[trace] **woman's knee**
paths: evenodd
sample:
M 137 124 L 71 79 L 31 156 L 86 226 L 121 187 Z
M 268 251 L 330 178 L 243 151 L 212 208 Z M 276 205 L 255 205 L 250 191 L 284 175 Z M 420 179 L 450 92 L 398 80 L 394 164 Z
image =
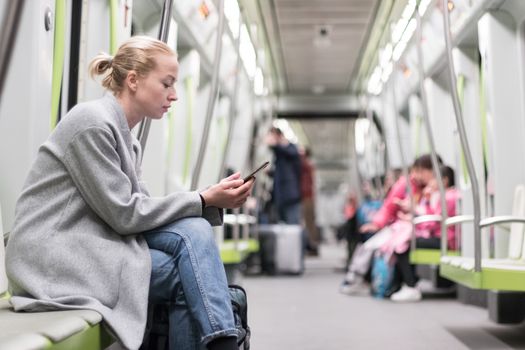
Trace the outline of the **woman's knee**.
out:
M 197 217 L 192 217 L 190 218 L 186 218 L 178 221 L 177 224 L 176 232 L 183 236 L 184 240 L 188 242 L 189 241 L 192 245 L 205 246 L 211 244 L 215 245 L 215 240 L 214 233 L 212 227 L 208 221 L 203 218 Z

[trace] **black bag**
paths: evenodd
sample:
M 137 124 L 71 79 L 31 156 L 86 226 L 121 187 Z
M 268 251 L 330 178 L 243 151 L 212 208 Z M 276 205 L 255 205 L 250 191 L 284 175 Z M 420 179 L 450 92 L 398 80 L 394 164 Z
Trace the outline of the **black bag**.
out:
M 250 343 L 251 331 L 248 325 L 247 314 L 248 314 L 247 305 L 247 295 L 245 290 L 241 287 L 237 285 L 230 285 L 229 288 L 230 296 L 234 315 L 235 325 L 238 331 L 237 342 L 240 349 L 246 350 L 250 350 Z
M 144 339 L 142 344 L 140 350 L 169 350 L 169 322 L 168 309 L 166 304 L 150 304 L 148 308 L 148 313 L 146 329 Z M 232 306 L 235 324 L 238 332 L 237 341 L 240 350 L 250 350 L 250 340 L 251 332 L 247 322 L 247 298 L 245 290 L 241 287 L 237 285 L 230 285 L 229 290 Z
M 169 350 L 169 320 L 167 304 L 149 304 L 148 307 L 147 323 L 144 338 L 140 350 Z

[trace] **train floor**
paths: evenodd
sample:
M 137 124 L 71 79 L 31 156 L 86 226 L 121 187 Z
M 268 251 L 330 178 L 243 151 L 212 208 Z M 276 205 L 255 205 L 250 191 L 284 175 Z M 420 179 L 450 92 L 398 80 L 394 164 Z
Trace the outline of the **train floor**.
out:
M 249 295 L 249 319 L 252 330 L 252 350 L 308 350 L 387 349 L 391 350 L 424 349 L 525 349 L 525 325 L 499 325 L 489 321 L 487 309 L 460 303 L 454 298 L 425 298 L 419 303 L 396 304 L 388 300 L 375 299 L 368 295 L 352 296 L 340 294 L 337 289 L 343 277 L 341 269 L 344 260 L 345 246 L 334 243 L 322 246 L 320 258 L 306 258 L 306 270 L 303 276 L 244 276 L 241 280 Z

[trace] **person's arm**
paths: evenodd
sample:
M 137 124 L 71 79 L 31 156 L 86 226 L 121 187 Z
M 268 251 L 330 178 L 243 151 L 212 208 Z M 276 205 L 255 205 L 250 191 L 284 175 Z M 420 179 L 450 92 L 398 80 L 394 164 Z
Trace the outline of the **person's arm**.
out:
M 406 181 L 404 178 L 400 178 L 392 187 L 389 193 L 385 199 L 379 211 L 373 216 L 372 223 L 379 229 L 380 229 L 387 225 L 390 221 L 395 220 L 398 209 L 396 202 L 401 199 L 405 198 L 406 188 Z
M 133 189 L 131 181 L 121 168 L 121 160 L 116 149 L 117 143 L 111 131 L 101 127 L 91 127 L 75 135 L 64 155 L 64 163 L 76 187 L 86 202 L 98 216 L 120 234 L 137 234 L 185 217 L 202 216 L 202 209 L 201 200 L 198 192 L 185 192 L 175 193 L 162 197 L 151 197 Z
M 299 156 L 299 154 L 296 148 L 294 147 L 289 147 L 289 145 L 285 146 L 278 144 L 269 147 L 274 151 L 276 155 L 280 155 L 284 157 L 292 159 Z

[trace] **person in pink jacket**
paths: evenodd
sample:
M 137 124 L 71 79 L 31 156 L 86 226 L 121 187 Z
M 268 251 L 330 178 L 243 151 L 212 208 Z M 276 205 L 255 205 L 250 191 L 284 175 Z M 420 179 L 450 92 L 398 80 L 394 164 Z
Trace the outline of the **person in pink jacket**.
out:
M 371 224 L 363 225 L 360 229 L 361 232 L 376 232 L 398 219 L 397 214 L 407 210 L 400 204 L 404 203 L 404 200 L 409 198 L 409 190 L 407 184 L 406 177 L 401 176 L 393 185 L 385 199 L 381 208 L 374 217 Z M 423 188 L 434 178 L 432 170 L 432 164 L 430 155 L 426 154 L 417 158 L 414 162 L 410 170 L 409 176 L 410 180 L 411 191 L 415 202 L 418 202 L 421 196 Z M 440 164 L 442 160 L 438 157 Z
M 375 233 L 373 237 L 368 240 L 354 251 L 347 273 L 340 287 L 340 291 L 345 294 L 352 294 L 359 293 L 367 289 L 364 278 L 370 270 L 372 259 L 374 252 L 382 246 L 384 241 L 388 239 L 391 231 L 388 227 L 398 219 L 398 214 L 408 210 L 402 205 L 408 197 L 410 192 L 407 185 L 406 177 L 401 176 L 394 184 L 388 193 L 380 209 L 373 217 L 372 222 L 361 226 L 359 230 L 362 233 Z M 422 190 L 428 182 L 433 179 L 432 164 L 430 155 L 426 154 L 417 158 L 412 165 L 409 175 L 410 184 L 413 197 L 418 201 L 421 196 Z M 441 158 L 437 158 L 441 163 Z
M 421 300 L 422 296 L 420 291 L 416 288 L 417 278 L 413 267 L 409 261 L 409 245 L 411 237 L 412 227 L 411 221 L 412 215 L 409 214 L 406 221 L 401 220 L 392 225 L 392 234 L 389 240 L 382 245 L 381 250 L 385 254 L 393 253 L 395 258 L 396 269 L 403 284 L 400 290 L 391 296 L 391 300 L 396 302 L 417 301 Z M 441 231 L 441 227 L 439 222 L 420 223 L 415 227 L 416 241 L 417 248 L 440 249 Z M 423 196 L 415 211 L 415 215 L 441 215 L 441 205 L 435 180 L 430 182 L 423 192 Z M 446 191 L 445 196 L 448 216 L 456 216 L 456 204 L 459 197 L 459 193 L 455 188 L 454 172 L 451 167 L 444 165 L 440 167 L 440 171 Z M 452 226 L 447 229 L 447 240 L 449 249 L 456 249 L 456 245 L 455 228 Z

